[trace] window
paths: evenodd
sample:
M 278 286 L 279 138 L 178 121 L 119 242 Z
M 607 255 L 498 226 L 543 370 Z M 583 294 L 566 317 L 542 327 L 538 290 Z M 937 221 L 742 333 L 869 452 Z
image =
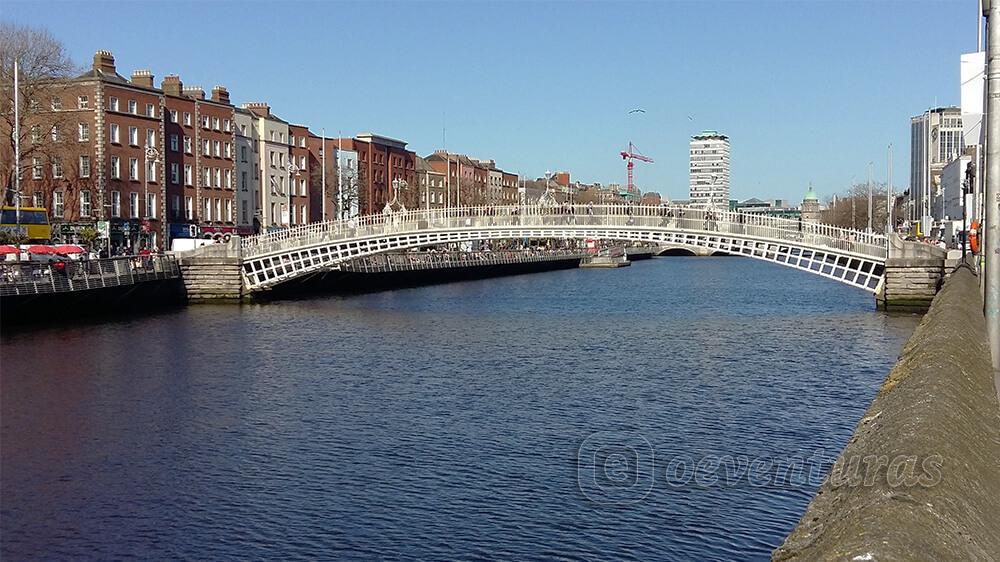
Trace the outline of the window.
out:
M 86 155 L 79 156 L 79 178 L 89 178 L 91 174 L 90 156 Z
M 121 216 L 121 195 L 120 191 L 111 191 L 111 215 L 113 218 L 117 218 Z
M 40 104 L 37 99 L 31 98 L 29 101 L 29 110 L 32 112 L 36 112 L 40 110 Z
M 211 204 L 209 198 L 204 198 L 203 200 L 202 221 L 211 221 Z
M 300 148 L 305 148 L 306 146 L 306 140 L 304 136 L 299 138 L 299 144 Z
M 276 153 L 273 151 L 269 151 L 269 163 L 271 167 L 275 167 L 276 165 Z
M 271 211 L 270 216 L 272 225 L 273 224 L 275 224 L 277 220 L 276 217 L 276 212 L 277 210 L 276 203 L 271 203 Z
M 185 217 L 189 220 L 193 220 L 193 198 L 190 196 L 185 196 Z
M 51 137 L 53 142 L 59 142 L 61 137 L 61 132 L 58 126 L 53 126 L 51 129 Z
M 179 140 L 178 135 L 174 134 L 170 134 L 170 150 L 174 152 L 179 152 Z
M 130 214 L 130 218 L 139 218 L 139 196 L 138 192 L 132 192 L 129 194 Z
M 156 213 L 157 208 L 156 201 L 156 193 L 147 193 L 146 208 L 146 218 L 156 218 L 157 214 Z
M 246 150 L 246 146 L 242 146 L 241 149 L 241 161 L 243 162 L 247 162 Z
M 89 109 L 89 96 L 85 95 L 79 95 L 78 98 L 78 109 Z
M 214 150 L 214 156 L 219 157 L 221 157 L 222 153 L 221 148 L 221 142 L 217 140 L 213 142 Z
M 226 133 L 231 131 L 231 123 L 229 119 L 225 119 L 223 123 L 223 129 Z
M 192 122 L 191 115 L 192 114 L 188 112 L 184 112 L 183 115 L 183 124 L 186 126 L 191 126 Z
M 116 123 L 111 123 L 109 126 L 109 139 L 111 143 L 116 144 L 120 144 L 119 127 Z
M 133 181 L 138 181 L 138 158 L 129 158 L 129 179 Z
M 303 155 L 299 157 L 299 166 L 300 170 L 305 170 L 306 166 L 306 159 L 304 155 Z
M 91 194 L 89 190 L 82 190 L 80 193 L 80 213 L 81 217 L 92 217 L 91 198 Z
M 52 162 L 53 176 L 55 178 L 63 178 L 63 168 L 61 160 L 55 157 Z
M 171 184 L 176 185 L 179 183 L 179 163 L 170 163 L 170 180 Z
M 53 213 L 55 217 L 60 218 L 64 217 L 64 195 L 62 191 L 54 191 L 53 194 Z
M 244 200 L 241 203 L 241 207 L 242 223 L 244 224 L 248 223 L 248 201 Z
M 220 168 L 214 168 L 214 187 L 222 187 L 222 176 Z
M 247 191 L 247 180 L 248 180 L 246 171 L 242 171 L 241 174 L 241 187 L 242 191 Z
M 306 196 L 307 194 L 306 180 L 304 179 L 300 179 L 300 195 L 302 196 Z
M 202 127 L 205 129 L 210 129 L 210 121 L 208 116 L 202 116 Z
M 109 98 L 109 110 L 111 111 L 115 111 L 115 112 L 119 111 L 119 107 L 118 98 L 112 96 L 112 97 Z
M 32 179 L 42 179 L 42 168 L 41 159 L 37 157 L 32 157 Z
M 138 128 L 134 126 L 129 126 L 129 144 L 133 146 L 138 146 Z
M 233 222 L 233 213 L 232 200 L 228 199 L 225 201 L 226 219 L 227 222 Z
M 217 131 L 220 130 L 220 119 L 217 117 L 213 117 L 212 120 L 213 129 Z
M 113 179 L 120 179 L 120 157 L 113 155 L 110 158 L 110 174 Z
M 156 140 L 155 131 L 151 129 L 147 129 L 146 134 L 146 147 L 156 147 Z
M 295 137 L 294 135 L 290 135 L 289 138 L 289 144 L 292 146 L 296 145 L 295 144 Z
M 184 183 L 189 186 L 193 185 L 193 173 L 192 166 L 187 163 L 184 167 Z
M 31 129 L 31 140 L 33 144 L 39 144 L 41 141 L 41 136 L 40 127 L 37 125 L 33 125 Z
M 129 100 L 128 103 L 128 112 L 132 114 L 137 114 L 137 102 L 134 100 Z
M 209 168 L 203 168 L 203 180 L 202 185 L 206 187 L 211 187 L 211 173 Z
M 203 150 L 203 155 L 208 156 L 212 155 L 211 154 L 210 147 L 210 142 L 207 140 L 203 140 L 202 146 Z
M 272 130 L 271 132 L 270 130 L 270 139 L 271 141 L 275 141 L 276 139 L 276 132 Z
M 156 182 L 157 178 L 156 169 L 157 171 L 156 161 L 152 160 L 146 160 L 146 178 L 151 182 Z
M 78 141 L 83 142 L 89 141 L 89 124 L 85 123 L 78 123 Z
M 224 187 L 228 189 L 232 189 L 232 173 L 231 169 L 226 168 L 224 172 L 224 181 L 225 179 Z
M 156 117 L 154 104 L 151 104 L 147 103 L 146 106 L 146 116 L 151 117 Z
M 188 154 L 192 154 L 192 141 L 190 137 L 188 136 L 184 136 L 184 152 Z
M 32 194 L 32 206 L 37 207 L 45 207 L 44 200 L 44 196 L 42 192 L 37 191 Z
M 180 217 L 180 195 L 173 195 L 171 202 L 171 214 L 170 212 L 171 217 L 175 219 Z
M 178 123 L 178 112 L 175 110 L 170 110 L 169 112 L 170 122 L 175 124 Z
M 232 146 L 230 142 L 225 142 L 224 145 L 224 154 L 226 158 L 232 158 Z
M 52 97 L 51 100 L 51 109 L 55 111 L 61 110 L 62 106 L 61 101 L 61 99 L 57 97 Z

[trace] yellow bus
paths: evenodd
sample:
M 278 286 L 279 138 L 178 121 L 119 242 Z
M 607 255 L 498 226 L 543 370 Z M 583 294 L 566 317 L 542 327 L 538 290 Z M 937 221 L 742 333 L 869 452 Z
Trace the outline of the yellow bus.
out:
M 4 205 L 0 214 L 0 231 L 12 233 L 20 232 L 25 237 L 27 242 L 48 242 L 51 238 L 51 230 L 46 209 L 39 207 L 20 207 L 20 218 L 18 222 L 16 207 Z

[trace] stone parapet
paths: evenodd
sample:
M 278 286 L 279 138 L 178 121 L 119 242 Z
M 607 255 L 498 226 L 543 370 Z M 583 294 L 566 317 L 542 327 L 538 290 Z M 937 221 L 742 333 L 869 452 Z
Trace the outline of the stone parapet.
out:
M 895 365 L 797 526 L 773 555 L 772 560 L 1000 560 L 1000 517 L 996 514 L 1000 499 L 1000 412 L 978 280 L 967 267 L 960 267 L 951 276 L 903 350 Z

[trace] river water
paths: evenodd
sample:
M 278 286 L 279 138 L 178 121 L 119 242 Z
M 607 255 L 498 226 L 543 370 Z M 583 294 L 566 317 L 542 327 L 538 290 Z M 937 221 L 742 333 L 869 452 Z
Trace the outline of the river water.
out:
M 714 471 L 749 459 L 763 466 L 794 466 L 793 459 L 835 458 L 920 318 L 876 312 L 870 294 L 809 274 L 742 258 L 667 258 L 641 262 L 620 270 L 570 270 L 350 296 L 333 296 L 246 306 L 197 306 L 147 317 L 4 334 L 2 338 L 2 464 L 0 520 L 3 559 L 187 558 L 192 559 L 326 558 L 363 560 L 430 559 L 698 560 L 765 559 L 798 521 L 819 481 Z

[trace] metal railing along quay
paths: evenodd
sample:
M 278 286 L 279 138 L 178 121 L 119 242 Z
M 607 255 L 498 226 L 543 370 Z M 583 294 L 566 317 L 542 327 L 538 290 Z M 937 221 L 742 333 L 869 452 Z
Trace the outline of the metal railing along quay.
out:
M 51 263 L 27 262 L 0 262 L 0 296 L 60 293 L 100 288 L 130 285 L 147 281 L 177 278 L 181 275 L 178 264 L 174 256 L 131 256 L 91 260 L 68 260 Z
M 480 266 L 514 264 L 551 261 L 565 259 L 581 259 L 587 254 L 582 250 L 493 250 L 472 252 L 458 251 L 432 252 L 411 252 L 378 254 L 345 262 L 340 266 L 342 271 L 357 273 L 375 273 L 471 267 Z
M 491 229 L 519 229 L 537 227 L 562 227 L 572 230 L 585 230 L 589 227 L 613 227 L 628 231 L 639 229 L 660 229 L 684 232 L 726 234 L 814 247 L 833 249 L 882 260 L 886 258 L 887 248 L 885 235 L 810 222 L 743 212 L 719 211 L 676 206 L 612 205 L 589 205 L 555 205 L 488 206 L 418 210 L 403 210 L 310 224 L 245 238 L 242 242 L 243 257 L 249 258 L 346 240 L 438 230 Z

